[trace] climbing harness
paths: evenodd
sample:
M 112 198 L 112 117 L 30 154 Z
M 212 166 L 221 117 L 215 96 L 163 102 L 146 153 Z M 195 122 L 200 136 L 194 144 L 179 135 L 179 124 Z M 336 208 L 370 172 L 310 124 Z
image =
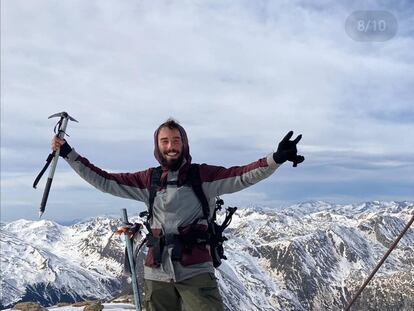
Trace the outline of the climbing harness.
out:
M 223 243 L 228 239 L 223 234 L 224 230 L 230 225 L 233 214 L 237 211 L 237 207 L 228 207 L 226 210 L 226 216 L 222 224 L 217 224 L 216 219 L 217 211 L 221 209 L 224 201 L 216 196 L 216 206 L 213 214 L 210 220 L 210 209 L 208 201 L 202 189 L 202 184 L 198 164 L 191 164 L 188 173 L 186 184 L 192 187 L 195 194 L 202 205 L 203 215 L 201 219 L 205 219 L 208 224 L 207 230 L 201 230 L 197 225 L 200 219 L 196 219 L 193 223 L 187 226 L 178 228 L 179 234 L 167 234 L 165 235 L 161 232 L 159 236 L 155 236 L 150 227 L 149 222 L 153 214 L 153 205 L 157 189 L 161 186 L 160 183 L 162 170 L 160 166 L 153 170 L 151 176 L 149 203 L 148 213 L 143 212 L 141 216 L 146 216 L 147 218 L 145 225 L 148 231 L 146 239 L 146 245 L 152 248 L 153 256 L 151 264 L 154 266 L 159 266 L 162 260 L 162 256 L 163 248 L 167 245 L 173 245 L 171 260 L 181 261 L 183 250 L 190 250 L 196 246 L 204 246 L 209 245 L 214 267 L 216 268 L 221 265 L 223 259 L 228 259 L 224 254 L 224 250 Z
M 225 229 L 230 225 L 233 215 L 236 211 L 238 207 L 227 207 L 224 221 L 220 224 L 216 223 L 217 217 L 217 212 L 221 210 L 224 202 L 220 197 L 216 197 L 216 206 L 213 214 L 210 220 L 210 208 L 201 186 L 201 182 L 198 164 L 191 164 L 188 174 L 186 184 L 192 187 L 194 192 L 202 205 L 203 215 L 202 219 L 206 219 L 208 226 L 206 230 L 200 230 L 197 222 L 201 219 L 196 219 L 193 223 L 186 226 L 177 228 L 180 234 L 164 234 L 154 235 L 150 225 L 150 221 L 153 214 L 153 205 L 157 190 L 160 186 L 162 168 L 158 167 L 152 170 L 149 193 L 149 206 L 148 211 L 141 212 L 139 216 L 145 219 L 143 225 L 148 233 L 136 249 L 134 255 L 135 259 L 144 244 L 152 250 L 151 266 L 156 267 L 160 265 L 162 261 L 162 255 L 164 247 L 168 245 L 173 245 L 171 257 L 172 261 L 180 261 L 182 258 L 183 251 L 191 251 L 193 247 L 209 245 L 214 267 L 216 268 L 220 266 L 223 260 L 227 259 L 224 253 L 223 243 L 229 239 L 223 234 Z M 130 229 L 128 233 L 133 235 L 140 230 L 137 230 L 133 233 Z M 140 226 L 136 223 L 135 226 Z

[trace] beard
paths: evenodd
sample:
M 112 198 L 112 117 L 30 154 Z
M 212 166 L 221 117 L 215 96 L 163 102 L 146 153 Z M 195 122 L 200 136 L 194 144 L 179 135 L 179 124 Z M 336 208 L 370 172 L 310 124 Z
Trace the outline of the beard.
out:
M 183 160 L 183 154 L 179 154 L 181 155 L 176 159 L 167 160 L 164 156 L 163 154 L 162 157 L 162 165 L 170 170 L 175 171 L 176 171 L 181 167 Z

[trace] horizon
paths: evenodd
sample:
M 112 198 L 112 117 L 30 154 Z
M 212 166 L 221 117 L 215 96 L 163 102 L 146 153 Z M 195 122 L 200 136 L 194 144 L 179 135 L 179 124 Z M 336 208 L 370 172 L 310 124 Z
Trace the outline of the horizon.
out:
M 350 207 L 354 208 L 371 203 L 386 204 L 394 204 L 392 203 L 400 204 L 404 203 L 405 204 L 414 205 L 414 201 L 379 201 L 377 200 L 360 202 L 337 204 L 339 203 L 332 202 L 313 200 L 308 201 L 300 202 L 291 205 L 285 206 L 281 206 L 277 207 L 277 208 L 259 205 L 255 206 L 237 206 L 238 209 L 242 210 L 246 210 L 250 209 L 253 211 L 270 211 L 279 212 L 288 211 L 289 208 L 298 207 L 299 205 L 312 204 L 327 204 L 333 207 Z M 87 222 L 91 221 L 96 218 L 104 218 L 117 219 L 122 220 L 121 210 L 119 215 L 114 213 L 110 214 L 102 214 L 86 217 L 84 218 L 53 220 L 45 218 L 31 219 L 25 218 L 21 218 L 6 222 L 0 221 L 0 225 L 4 225 L 21 220 L 33 222 L 42 221 L 50 221 L 58 224 L 62 226 L 70 226 Z M 133 212 L 130 210 L 128 210 L 128 217 L 139 217 L 139 212 Z M 224 215 L 224 211 L 219 211 L 218 214 L 220 215 Z M 224 205 L 228 206 L 227 204 Z

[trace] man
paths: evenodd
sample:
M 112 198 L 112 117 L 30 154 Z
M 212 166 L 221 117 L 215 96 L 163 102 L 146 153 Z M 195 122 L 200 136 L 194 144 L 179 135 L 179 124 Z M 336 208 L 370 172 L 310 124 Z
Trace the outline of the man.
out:
M 152 206 L 150 221 L 152 242 L 147 244 L 149 247 L 144 269 L 145 304 L 147 311 L 167 311 L 181 310 L 181 305 L 187 311 L 195 310 L 201 311 L 224 310 L 223 303 L 217 285 L 209 245 L 204 243 L 187 245 L 183 245 L 167 241 L 166 236 L 179 236 L 181 241 L 189 240 L 189 237 L 200 236 L 208 230 L 209 219 L 204 218 L 202 205 L 192 188 L 186 181 L 190 173 L 191 159 L 187 135 L 183 127 L 170 118 L 158 127 L 154 134 L 154 155 L 160 164 L 162 169 L 158 188 Z M 223 194 L 236 192 L 248 187 L 271 175 L 285 161 L 292 161 L 295 165 L 304 161 L 304 157 L 297 154 L 296 146 L 301 138 L 301 134 L 294 140 L 290 140 L 294 132 L 289 132 L 279 144 L 277 151 L 248 165 L 227 168 L 203 164 L 198 166 L 202 190 L 207 200 L 211 216 L 215 207 L 215 197 Z M 138 200 L 149 206 L 151 181 L 152 168 L 134 173 L 109 173 L 96 167 L 70 147 L 66 141 L 54 137 L 52 141 L 52 150 L 57 150 L 60 146 L 60 156 L 64 157 L 72 168 L 86 181 L 100 190 L 120 197 Z

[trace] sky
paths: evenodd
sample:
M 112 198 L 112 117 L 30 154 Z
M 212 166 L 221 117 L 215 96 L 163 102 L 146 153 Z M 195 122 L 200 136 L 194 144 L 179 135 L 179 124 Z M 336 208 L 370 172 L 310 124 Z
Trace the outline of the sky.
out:
M 153 156 L 153 131 L 170 116 L 177 119 L 188 133 L 193 162 L 227 166 L 248 164 L 276 150 L 278 143 L 289 130 L 304 136 L 297 147 L 307 160 L 296 168 L 284 163 L 271 177 L 243 191 L 222 197 L 227 205 L 283 207 L 299 202 L 319 200 L 337 203 L 354 203 L 373 200 L 396 201 L 414 201 L 414 52 L 414 4 L 410 1 L 233 1 L 211 0 L 202 1 L 16 0 L 1 0 L 1 222 L 7 222 L 22 218 L 38 220 L 38 210 L 47 176 L 47 172 L 35 190 L 31 187 L 50 150 L 50 142 L 57 119 L 47 119 L 53 113 L 66 111 L 80 122 L 67 124 L 68 142 L 82 155 L 99 167 L 111 172 L 134 172 L 158 165 Z M 77 176 L 64 160 L 59 159 L 44 218 L 64 222 L 100 215 L 118 215 L 122 207 L 133 213 L 144 210 L 144 203 L 114 197 L 100 192 Z M 397 33 L 386 42 L 357 41 L 345 32 L 345 21 L 354 11 L 385 11 L 395 17 L 398 26 Z

